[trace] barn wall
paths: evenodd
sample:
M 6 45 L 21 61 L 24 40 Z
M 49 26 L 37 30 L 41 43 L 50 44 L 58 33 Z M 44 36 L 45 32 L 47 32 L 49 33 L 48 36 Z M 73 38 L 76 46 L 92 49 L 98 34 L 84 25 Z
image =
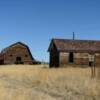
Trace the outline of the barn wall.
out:
M 25 47 L 21 45 L 16 45 L 12 47 L 6 52 L 6 53 L 4 57 L 4 63 L 7 64 L 15 64 L 16 61 L 16 57 L 21 57 L 22 58 L 22 62 L 25 64 L 32 64 L 32 60 L 30 55 L 26 47 Z

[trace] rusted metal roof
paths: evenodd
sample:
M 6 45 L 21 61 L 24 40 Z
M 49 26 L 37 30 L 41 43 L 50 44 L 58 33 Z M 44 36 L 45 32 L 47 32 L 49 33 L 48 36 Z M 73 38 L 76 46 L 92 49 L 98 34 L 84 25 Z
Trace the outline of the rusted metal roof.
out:
M 52 39 L 51 43 L 49 47 L 48 51 L 51 51 L 51 45 L 52 43 L 56 46 L 57 50 L 57 51 L 61 52 L 65 52 L 69 51 L 72 52 L 70 51 L 75 52 L 100 52 L 100 41 L 98 40 L 78 40 L 64 39 Z

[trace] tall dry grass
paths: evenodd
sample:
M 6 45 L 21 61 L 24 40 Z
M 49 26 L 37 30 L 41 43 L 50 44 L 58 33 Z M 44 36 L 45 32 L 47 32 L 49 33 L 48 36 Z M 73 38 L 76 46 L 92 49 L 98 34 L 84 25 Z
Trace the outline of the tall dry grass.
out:
M 92 79 L 91 76 L 91 69 L 87 68 L 57 68 L 59 69 L 51 68 L 53 69 L 45 68 L 41 68 L 43 67 L 42 65 L 36 66 L 30 66 L 26 65 L 22 66 L 23 65 L 15 66 L 17 65 L 13 65 L 11 66 L 0 66 L 0 100 L 100 100 L 100 80 L 97 78 Z

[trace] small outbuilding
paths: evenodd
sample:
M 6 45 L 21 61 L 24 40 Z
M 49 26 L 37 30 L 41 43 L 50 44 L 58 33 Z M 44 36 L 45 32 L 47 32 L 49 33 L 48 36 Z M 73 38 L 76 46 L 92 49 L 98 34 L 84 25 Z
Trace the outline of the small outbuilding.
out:
M 1 51 L 0 56 L 0 64 L 32 64 L 36 62 L 31 53 L 29 47 L 25 44 L 21 42 L 16 42 L 18 43 L 15 43 L 6 48 Z
M 63 39 L 52 39 L 50 45 L 48 49 L 49 55 L 50 53 L 50 57 L 49 66 L 52 67 L 58 67 L 69 64 L 78 65 L 89 65 L 89 59 L 93 59 L 92 60 L 94 59 L 96 65 L 98 65 L 99 64 L 100 66 L 100 41 L 96 40 L 79 40 Z M 92 56 L 92 58 L 88 58 L 91 56 Z

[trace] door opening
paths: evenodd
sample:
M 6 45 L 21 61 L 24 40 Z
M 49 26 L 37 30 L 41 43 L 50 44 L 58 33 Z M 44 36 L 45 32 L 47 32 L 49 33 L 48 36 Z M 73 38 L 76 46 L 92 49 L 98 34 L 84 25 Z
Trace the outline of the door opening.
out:
M 70 52 L 69 55 L 69 62 L 72 63 L 74 62 L 74 57 L 73 52 Z
M 23 64 L 22 59 L 21 57 L 16 57 L 16 64 Z

